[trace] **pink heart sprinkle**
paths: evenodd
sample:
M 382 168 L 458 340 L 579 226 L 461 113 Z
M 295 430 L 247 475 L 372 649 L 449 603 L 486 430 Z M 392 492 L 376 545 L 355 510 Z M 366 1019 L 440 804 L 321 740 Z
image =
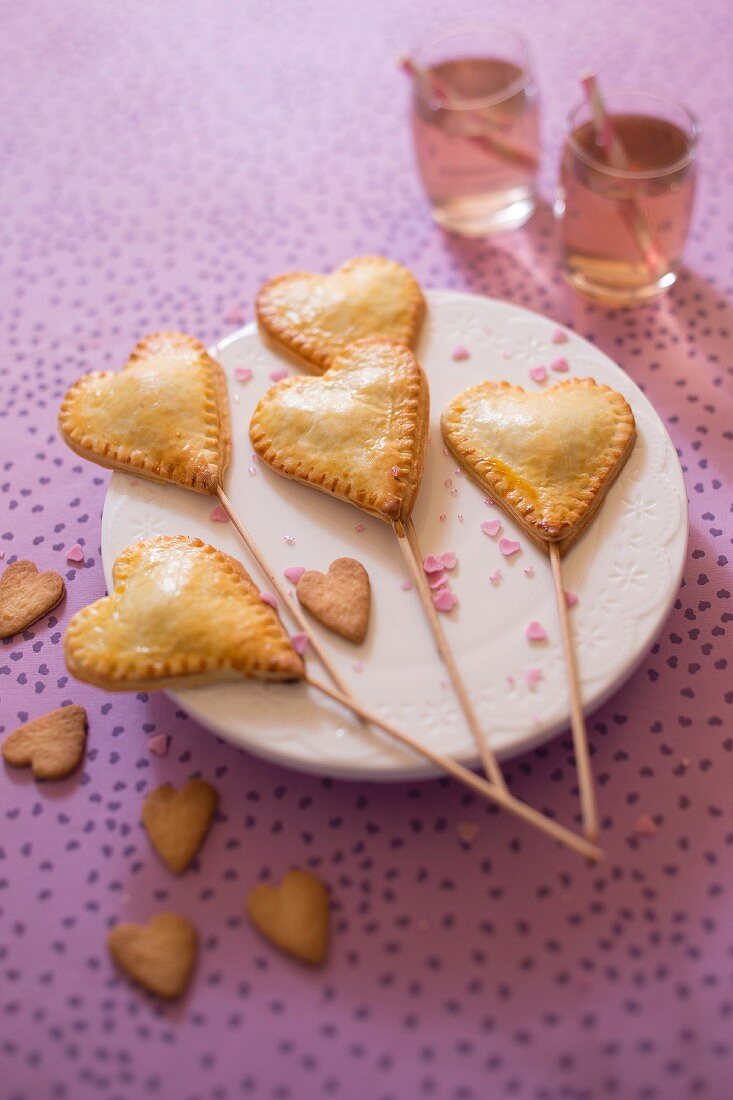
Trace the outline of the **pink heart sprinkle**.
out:
M 470 357 L 470 353 L 466 347 L 462 345 L 457 345 L 452 352 L 452 359 L 455 361 L 459 361 L 467 359 Z
M 569 341 L 569 335 L 561 328 L 555 328 L 552 334 L 551 341 L 554 344 L 563 344 Z
M 77 543 L 66 552 L 66 559 L 71 562 L 80 563 L 84 563 L 84 549 Z
M 531 565 L 525 567 L 523 571 L 527 577 L 533 577 L 535 572 L 534 567 Z
M 291 641 L 294 648 L 299 655 L 303 655 L 308 647 L 309 642 L 308 635 L 303 632 L 297 632 L 291 636 Z
M 438 518 L 440 522 L 445 522 L 447 518 L 448 517 L 444 514 L 440 514 Z
M 638 836 L 647 837 L 655 837 L 658 833 L 658 827 L 649 813 L 643 813 L 638 817 L 634 823 L 633 830 Z
M 512 689 L 516 686 L 516 682 L 515 677 L 511 675 L 507 675 L 506 679 L 508 684 Z
M 221 523 L 228 522 L 229 518 L 225 510 L 221 505 L 216 505 L 209 515 L 209 519 L 214 522 Z
M 479 826 L 474 822 L 461 820 L 457 824 L 456 830 L 460 840 L 467 844 L 471 844 L 478 834 L 479 830 Z
M 539 642 L 547 640 L 547 633 L 540 623 L 536 621 L 531 621 L 525 631 L 527 639 L 532 642 Z
M 225 322 L 228 324 L 242 324 L 244 321 L 244 315 L 241 309 L 233 306 L 228 312 L 225 317 Z
M 537 383 L 541 383 L 545 381 L 547 377 L 547 369 L 543 366 L 537 366 L 529 370 L 530 377 Z
M 397 466 L 393 466 L 391 469 L 392 476 L 396 478 L 398 478 L 400 474 L 400 468 Z
M 525 677 L 527 684 L 530 689 L 533 689 L 536 685 L 543 677 L 543 673 L 540 668 L 534 667 L 535 668 L 530 668 L 525 671 Z
M 571 608 L 578 603 L 578 597 L 575 593 L 568 591 L 564 592 L 565 600 L 567 608 Z
M 480 526 L 483 533 L 490 537 L 494 538 L 501 529 L 502 525 L 501 520 L 497 519 L 492 519 L 494 520 L 482 522 Z
M 433 602 L 436 609 L 441 612 L 450 612 L 458 603 L 458 597 L 450 590 L 444 588 L 433 596 Z
M 449 477 L 444 480 L 444 487 L 449 489 L 452 485 L 452 479 Z
M 266 590 L 262 590 L 259 594 L 262 601 L 270 606 L 277 611 L 277 605 L 276 600 L 273 594 Z
M 156 755 L 163 756 L 167 754 L 169 743 L 168 735 L 160 734 L 149 739 L 147 743 L 148 751 Z
M 442 564 L 443 568 L 450 571 L 454 569 L 457 563 L 457 557 L 455 553 L 450 551 L 448 552 L 444 552 L 438 555 L 438 559 Z
M 365 528 L 363 524 L 359 523 L 359 524 L 355 525 L 355 531 L 358 533 L 364 532 Z
M 252 379 L 253 375 L 253 371 L 250 368 L 238 367 L 234 371 L 237 382 L 244 384 Z
M 291 535 L 287 534 L 283 536 L 284 542 L 288 545 L 295 545 L 295 537 Z
M 292 566 L 284 569 L 284 575 L 288 581 L 294 585 L 296 585 L 305 572 L 305 568 L 301 566 Z
M 424 571 L 427 573 L 433 573 L 442 572 L 444 568 L 441 558 L 433 555 L 428 555 L 424 558 L 423 565 Z
M 553 361 L 550 365 L 551 370 L 558 373 L 564 373 L 569 371 L 569 365 L 567 359 L 560 357 Z
M 253 477 L 256 476 L 257 471 L 255 467 L 254 466 L 250 466 L 249 468 L 248 466 L 248 472 L 249 476 Z
M 269 376 L 272 381 L 275 382 L 282 380 L 288 376 L 288 370 L 284 368 L 279 368 L 272 371 Z
M 501 552 L 504 557 L 508 557 L 516 553 L 522 548 L 518 541 L 506 538 L 502 538 L 499 543 L 499 547 Z
M 497 569 L 489 575 L 489 579 L 491 583 L 495 585 L 499 583 L 502 579 L 502 575 L 501 571 Z
M 405 579 L 400 584 L 400 588 L 404 591 L 408 591 L 412 589 L 413 585 L 412 581 Z
M 490 498 L 486 497 L 485 499 L 484 497 L 484 504 L 488 506 L 493 507 L 495 506 L 495 502 Z
M 429 575 L 428 584 L 431 589 L 438 589 L 449 583 L 449 579 L 446 573 L 442 572 L 443 573 Z

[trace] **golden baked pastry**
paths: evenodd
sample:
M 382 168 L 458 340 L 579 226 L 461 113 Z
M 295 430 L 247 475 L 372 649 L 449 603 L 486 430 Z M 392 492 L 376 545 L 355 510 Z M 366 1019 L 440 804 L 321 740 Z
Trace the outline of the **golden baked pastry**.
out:
M 114 593 L 80 610 L 72 617 L 63 640 L 67 668 L 76 678 L 112 691 L 135 691 L 173 686 L 184 687 L 245 678 L 281 681 L 303 678 L 305 668 L 274 610 L 264 602 L 241 563 L 197 539 L 181 536 L 162 536 L 130 545 L 116 560 L 113 571 Z
M 424 373 L 409 349 L 378 336 L 353 343 L 322 377 L 292 377 L 273 386 L 257 405 L 250 426 L 251 441 L 258 455 L 278 473 L 306 483 L 349 502 L 387 522 L 406 521 L 411 514 L 423 468 L 428 426 L 429 396 Z
M 413 344 L 424 312 L 425 302 L 419 285 L 411 273 L 402 265 L 379 256 L 364 256 L 349 261 L 327 276 L 298 272 L 277 276 L 262 285 L 256 299 L 256 313 L 261 328 L 271 338 L 306 361 L 314 370 L 327 370 L 348 345 L 362 338 L 379 335 L 409 346 Z
M 105 467 L 133 472 L 154 480 L 171 482 L 199 492 L 215 494 L 224 474 L 230 456 L 230 430 L 226 381 L 222 369 L 198 341 L 184 333 L 158 332 L 139 341 L 121 372 L 98 372 L 82 376 L 66 394 L 59 413 L 59 425 L 62 437 L 76 453 Z
M 635 442 L 635 422 L 631 408 L 619 393 L 590 379 L 574 379 L 559 382 L 541 393 L 529 393 L 507 382 L 488 381 L 468 389 L 456 397 L 444 411 L 441 423 L 444 441 L 479 484 L 539 543 L 558 542 L 563 552 L 583 533 L 622 467 Z

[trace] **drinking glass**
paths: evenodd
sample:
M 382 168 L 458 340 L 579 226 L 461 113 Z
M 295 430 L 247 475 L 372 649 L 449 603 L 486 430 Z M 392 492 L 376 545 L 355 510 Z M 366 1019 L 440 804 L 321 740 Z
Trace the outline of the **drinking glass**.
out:
M 417 164 L 432 207 L 434 220 L 449 231 L 468 236 L 480 236 L 519 227 L 531 216 L 535 206 L 535 184 L 538 162 L 538 102 L 525 45 L 514 33 L 501 27 L 468 25 L 449 32 L 428 42 L 413 56 L 418 68 L 413 80 L 412 123 Z
M 646 92 L 618 91 L 604 95 L 606 112 L 621 148 L 623 168 L 609 162 L 605 148 L 599 143 L 591 108 L 586 102 L 575 106 L 568 115 L 555 210 L 560 226 L 562 271 L 568 284 L 585 297 L 610 306 L 641 305 L 661 295 L 673 285 L 690 224 L 695 186 L 695 152 L 700 130 L 697 121 L 685 108 L 660 96 Z

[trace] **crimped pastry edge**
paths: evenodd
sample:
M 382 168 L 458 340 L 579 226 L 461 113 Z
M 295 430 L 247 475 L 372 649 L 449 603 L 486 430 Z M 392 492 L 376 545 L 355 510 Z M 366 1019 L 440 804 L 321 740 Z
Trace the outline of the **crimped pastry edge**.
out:
M 142 338 L 135 346 L 122 371 L 133 368 L 137 362 L 144 359 L 147 346 L 160 338 L 184 340 L 189 348 L 196 351 L 210 375 L 206 387 L 208 400 L 214 399 L 215 421 L 207 421 L 207 436 L 218 456 L 216 475 L 205 474 L 192 462 L 165 471 L 160 465 L 148 465 L 142 452 L 134 451 L 122 458 L 123 446 L 119 445 L 109 453 L 105 452 L 106 442 L 100 437 L 92 435 L 88 445 L 84 445 L 81 434 L 73 422 L 73 397 L 94 378 L 107 377 L 121 372 L 107 371 L 91 372 L 78 379 L 66 393 L 59 410 L 58 423 L 60 433 L 65 443 L 79 456 L 105 468 L 138 474 L 153 481 L 176 484 L 207 495 L 215 495 L 222 481 L 231 456 L 231 428 L 226 377 L 220 365 L 197 339 L 184 333 L 162 330 Z
M 294 355 L 297 363 L 306 363 L 310 368 L 322 373 L 329 369 L 350 344 L 342 344 L 334 348 L 327 348 L 295 327 L 277 324 L 277 310 L 271 308 L 268 301 L 269 292 L 275 287 L 292 280 L 306 280 L 319 281 L 342 273 L 347 274 L 355 267 L 366 262 L 398 269 L 408 278 L 412 292 L 408 306 L 409 314 L 399 338 L 392 333 L 388 338 L 410 348 L 414 347 L 426 310 L 426 302 L 420 285 L 410 270 L 396 261 L 377 255 L 369 254 L 364 256 L 354 257 L 325 275 L 301 271 L 286 272 L 268 279 L 260 288 L 255 299 L 255 311 L 258 323 L 272 342 L 274 349 Z
M 172 687 L 200 686 L 227 681 L 241 681 L 249 679 L 282 683 L 302 680 L 305 675 L 304 665 L 299 655 L 293 650 L 293 674 L 281 675 L 277 669 L 259 667 L 248 671 L 223 666 L 206 667 L 211 661 L 206 658 L 169 658 L 155 665 L 162 664 L 161 674 L 151 671 L 152 661 L 140 675 L 113 676 L 109 671 L 110 662 L 99 660 L 94 664 L 84 664 L 78 660 L 74 644 L 76 638 L 98 606 L 122 594 L 130 570 L 131 558 L 146 547 L 164 542 L 185 543 L 204 550 L 221 565 L 225 566 L 257 596 L 258 591 L 243 565 L 236 559 L 197 538 L 165 535 L 141 540 L 128 546 L 117 558 L 113 567 L 114 592 L 80 609 L 72 618 L 67 627 L 63 641 L 65 660 L 70 673 L 78 679 L 109 691 L 157 690 Z M 179 671 L 180 666 L 184 661 L 189 665 L 190 671 Z
M 415 427 L 409 438 L 401 437 L 398 450 L 407 451 L 414 444 L 414 460 L 401 468 L 407 475 L 403 497 L 389 497 L 373 492 L 364 500 L 355 500 L 345 491 L 338 491 L 324 484 L 325 476 L 313 478 L 310 470 L 306 473 L 293 473 L 277 454 L 270 454 L 271 444 L 263 448 L 262 439 L 267 437 L 261 427 L 258 439 L 254 434 L 258 429 L 260 409 L 265 407 L 273 398 L 276 390 L 280 392 L 297 384 L 304 376 L 289 378 L 277 383 L 268 390 L 256 407 L 250 423 L 250 439 L 256 452 L 269 467 L 283 476 L 309 485 L 375 516 L 384 522 L 394 524 L 408 521 L 419 488 L 427 445 L 427 431 L 429 416 L 429 390 L 424 372 L 411 350 L 406 346 L 379 336 L 362 338 L 345 348 L 344 356 L 352 349 L 375 343 L 398 350 L 409 357 L 408 368 L 414 371 L 414 377 L 417 382 L 417 390 L 409 399 L 410 409 L 415 415 Z M 393 498 L 400 506 L 390 507 L 389 503 Z M 339 358 L 333 367 L 339 370 Z M 384 502 L 380 508 L 379 500 Z
M 601 471 L 603 476 L 598 487 L 594 490 L 589 504 L 576 518 L 574 524 L 571 518 L 564 521 L 562 528 L 555 533 L 541 533 L 539 524 L 533 524 L 527 517 L 528 506 L 525 512 L 511 502 L 509 493 L 505 498 L 500 491 L 500 478 L 493 482 L 483 477 L 468 458 L 476 450 L 463 448 L 451 438 L 449 414 L 458 401 L 477 391 L 482 391 L 489 387 L 496 391 L 502 389 L 526 394 L 523 387 L 503 381 L 485 381 L 461 391 L 446 407 L 441 417 L 441 432 L 444 442 L 470 476 L 506 514 L 510 516 L 531 539 L 549 555 L 549 543 L 556 543 L 562 555 L 566 553 L 584 533 L 628 459 L 636 440 L 636 428 L 633 413 L 625 398 L 611 387 L 587 378 L 574 378 L 559 382 L 542 393 L 549 393 L 554 389 L 592 385 L 599 390 L 609 393 L 622 402 L 628 412 L 627 421 L 629 432 L 624 444 L 613 451 Z M 568 525 L 572 525 L 569 533 L 564 533 Z

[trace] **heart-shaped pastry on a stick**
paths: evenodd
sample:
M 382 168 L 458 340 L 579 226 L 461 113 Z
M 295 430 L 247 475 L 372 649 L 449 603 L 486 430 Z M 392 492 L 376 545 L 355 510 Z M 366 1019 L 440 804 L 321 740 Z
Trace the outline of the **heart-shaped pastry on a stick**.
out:
M 559 557 L 584 533 L 631 452 L 635 439 L 635 422 L 632 410 L 624 398 L 614 390 L 591 379 L 571 379 L 554 385 L 540 393 L 526 393 L 521 387 L 498 381 L 487 381 L 462 392 L 447 406 L 442 417 L 443 439 L 478 484 L 519 523 L 529 536 L 549 553 L 570 694 L 570 713 L 585 832 L 590 839 L 597 835 L 598 823 L 577 663 L 569 621 Z
M 105 467 L 125 470 L 154 480 L 171 482 L 199 492 L 215 494 L 222 480 L 230 455 L 230 432 L 226 383 L 222 369 L 197 340 L 181 332 L 159 332 L 140 340 L 122 371 L 91 373 L 80 378 L 65 396 L 59 414 L 59 428 L 66 443 L 78 454 Z
M 558 383 L 541 392 L 532 393 L 505 382 L 486 381 L 461 393 L 446 407 L 441 420 L 444 441 L 483 489 L 515 518 L 534 541 L 543 546 L 554 541 L 564 553 L 586 529 L 628 457 L 636 438 L 633 412 L 619 393 L 590 379 L 573 379 Z
M 307 871 L 295 868 L 286 873 L 277 887 L 262 882 L 251 890 L 246 901 L 247 914 L 254 925 L 267 939 L 280 949 L 302 961 L 315 966 L 324 963 L 328 950 L 329 926 L 329 901 L 327 889 L 316 876 Z
M 391 524 L 409 519 L 422 476 L 428 425 L 429 395 L 423 372 L 409 349 L 378 336 L 353 343 L 321 378 L 298 376 L 279 382 L 270 389 L 257 405 L 250 427 L 251 440 L 258 455 L 277 472 L 341 498 Z
M 114 563 L 112 594 L 82 609 L 72 618 L 63 641 L 67 665 L 73 676 L 108 690 L 125 691 L 191 686 L 245 678 L 280 681 L 302 679 L 305 668 L 274 610 L 264 603 L 241 563 L 197 539 L 180 536 L 163 536 L 129 546 Z
M 327 574 L 314 570 L 305 571 L 297 582 L 296 590 L 299 601 L 311 614 L 329 630 L 356 644 L 361 644 L 366 636 L 370 607 L 370 584 L 367 572 L 361 563 L 352 558 L 340 558 L 332 561 Z
M 363 338 L 378 335 L 408 346 L 413 345 L 424 311 L 424 298 L 419 285 L 408 269 L 397 263 L 378 256 L 363 256 L 349 261 L 328 275 L 295 272 L 274 277 L 262 286 L 256 300 L 256 311 L 259 324 L 269 337 L 306 361 L 313 370 L 323 371 L 331 367 L 347 346 Z
M 155 995 L 168 999 L 175 999 L 182 995 L 190 979 L 196 959 L 198 938 L 194 925 L 176 913 L 159 913 L 143 926 L 132 923 L 122 923 L 114 927 L 108 937 L 108 946 L 115 963 L 135 981 Z

